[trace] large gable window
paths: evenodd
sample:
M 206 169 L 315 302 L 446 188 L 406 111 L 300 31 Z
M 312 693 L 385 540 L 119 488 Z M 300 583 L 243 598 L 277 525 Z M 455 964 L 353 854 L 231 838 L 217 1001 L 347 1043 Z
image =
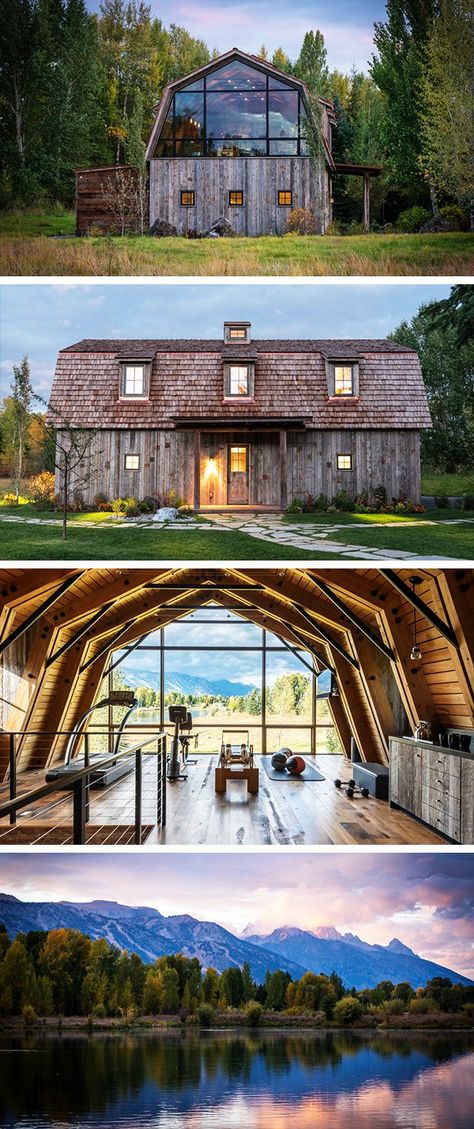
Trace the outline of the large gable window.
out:
M 140 362 L 122 362 L 121 367 L 121 381 L 120 392 L 121 396 L 125 398 L 136 399 L 148 397 L 149 391 L 149 384 L 150 364 L 145 362 Z
M 233 398 L 244 397 L 253 397 L 254 393 L 254 364 L 240 364 L 232 362 L 224 366 L 224 393 L 225 397 Z
M 155 157 L 192 156 L 218 156 L 303 155 L 306 151 L 304 107 L 299 89 L 260 68 L 253 67 L 238 60 L 233 60 L 195 81 L 184 86 L 174 94 L 155 151 Z

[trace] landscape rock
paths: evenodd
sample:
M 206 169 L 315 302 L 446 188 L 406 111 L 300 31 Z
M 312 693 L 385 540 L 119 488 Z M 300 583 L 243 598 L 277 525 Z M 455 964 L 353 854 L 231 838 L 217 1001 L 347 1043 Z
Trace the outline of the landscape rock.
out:
M 437 233 L 454 231 L 454 227 L 449 221 L 445 220 L 438 216 L 434 216 L 419 228 L 419 233 Z
M 225 217 L 221 217 L 210 226 L 206 233 L 207 237 L 224 236 L 234 236 L 235 232 L 230 223 Z
M 177 516 L 177 509 L 172 507 L 162 507 L 157 510 L 152 519 L 153 522 L 162 523 L 168 521 L 175 521 Z
M 149 234 L 156 237 L 177 236 L 177 231 L 176 227 L 165 220 L 158 217 L 154 222 L 149 229 Z

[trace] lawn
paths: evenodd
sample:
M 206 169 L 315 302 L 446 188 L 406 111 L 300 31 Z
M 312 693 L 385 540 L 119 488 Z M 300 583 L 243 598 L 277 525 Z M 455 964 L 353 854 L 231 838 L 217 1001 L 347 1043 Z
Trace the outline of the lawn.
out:
M 474 272 L 474 236 L 470 233 L 444 233 L 436 235 L 364 235 L 343 237 L 271 236 L 256 238 L 239 237 L 214 240 L 190 240 L 183 238 L 121 237 L 73 238 L 74 218 L 70 212 L 43 213 L 28 211 L 3 213 L 0 217 L 0 273 L 7 275 L 147 275 L 261 276 L 446 275 L 467 275 Z
M 425 521 L 418 521 L 415 526 L 396 524 L 386 525 L 382 528 L 372 528 L 352 530 L 346 529 L 337 532 L 337 540 L 347 545 L 356 544 L 372 549 L 390 550 L 395 558 L 398 552 L 412 552 L 425 557 L 433 558 L 441 556 L 470 561 L 474 560 L 474 522 L 467 524 L 444 520 L 436 525 L 430 525 Z M 474 515 L 466 512 L 461 516 L 473 519 Z M 430 521 L 433 513 L 438 513 L 439 521 L 439 511 L 430 511 Z
M 0 556 L 6 560 L 164 560 L 169 561 L 192 560 L 293 560 L 300 557 L 308 560 L 316 558 L 339 559 L 336 554 L 326 553 L 316 554 L 302 550 L 297 553 L 292 548 L 274 543 L 257 540 L 236 530 L 228 533 L 209 529 L 187 532 L 166 527 L 155 531 L 137 526 L 115 528 L 105 523 L 96 528 L 87 528 L 79 521 L 72 521 L 66 542 L 62 538 L 60 525 L 10 523 L 2 521 L 0 516 Z
M 421 487 L 421 493 L 424 495 L 437 495 L 460 496 L 465 493 L 474 493 L 474 473 L 470 476 L 452 474 L 432 473 L 427 472 L 426 474 L 422 474 Z
M 439 509 L 433 508 L 417 514 L 392 514 L 374 513 L 366 514 L 344 513 L 322 513 L 284 514 L 282 519 L 285 524 L 300 524 L 320 526 L 361 525 L 393 526 L 400 527 L 407 523 L 448 522 L 458 519 L 462 520 L 474 517 L 474 512 L 454 509 Z M 360 529 L 361 534 L 366 531 Z

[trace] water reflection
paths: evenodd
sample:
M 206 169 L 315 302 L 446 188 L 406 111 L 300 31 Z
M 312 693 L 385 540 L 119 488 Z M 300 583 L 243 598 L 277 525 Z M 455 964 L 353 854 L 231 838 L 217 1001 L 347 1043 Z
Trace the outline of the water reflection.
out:
M 253 1129 L 309 1129 L 320 1126 L 335 1129 L 399 1129 L 470 1129 L 474 1121 L 470 1087 L 474 1062 L 474 1035 L 391 1035 L 332 1033 L 316 1034 L 160 1034 L 39 1037 L 0 1042 L 0 1124 L 21 1129 L 59 1129 L 65 1126 L 101 1126 L 105 1129 L 206 1129 L 240 1126 Z

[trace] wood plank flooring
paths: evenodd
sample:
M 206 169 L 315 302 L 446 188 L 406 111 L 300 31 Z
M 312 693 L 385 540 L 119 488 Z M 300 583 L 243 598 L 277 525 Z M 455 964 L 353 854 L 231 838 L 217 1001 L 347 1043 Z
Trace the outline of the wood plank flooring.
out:
M 314 763 L 326 778 L 320 782 L 310 782 L 303 779 L 273 782 L 260 767 L 260 787 L 257 795 L 248 795 L 245 782 L 232 782 L 224 795 L 217 795 L 214 786 L 214 771 L 218 756 L 199 755 L 196 764 L 187 766 L 187 779 L 167 785 L 167 827 L 160 831 L 154 830 L 149 834 L 150 825 L 156 826 L 156 763 L 152 757 L 144 763 L 143 822 L 146 827 L 146 842 L 173 845 L 319 845 L 346 844 L 351 846 L 408 844 L 417 845 L 446 843 L 444 839 L 406 814 L 390 808 L 387 803 L 370 797 L 349 799 L 334 787 L 334 778 L 348 779 L 350 769 L 343 757 L 321 754 Z M 133 823 L 134 792 L 133 777 L 128 777 L 104 790 L 92 790 L 90 798 L 90 822 L 95 828 L 118 827 L 128 828 L 123 842 L 130 842 L 129 826 Z M 18 820 L 22 843 L 28 842 L 27 821 L 34 841 L 35 824 L 62 826 L 70 821 L 71 799 L 66 793 L 49 815 L 29 809 L 28 817 Z M 24 774 L 19 782 L 19 792 L 40 785 L 44 779 L 42 773 Z M 3 819 L 0 823 L 0 838 L 6 843 L 15 841 L 8 833 L 8 824 Z M 98 845 L 107 838 L 104 830 L 90 839 L 90 845 Z

